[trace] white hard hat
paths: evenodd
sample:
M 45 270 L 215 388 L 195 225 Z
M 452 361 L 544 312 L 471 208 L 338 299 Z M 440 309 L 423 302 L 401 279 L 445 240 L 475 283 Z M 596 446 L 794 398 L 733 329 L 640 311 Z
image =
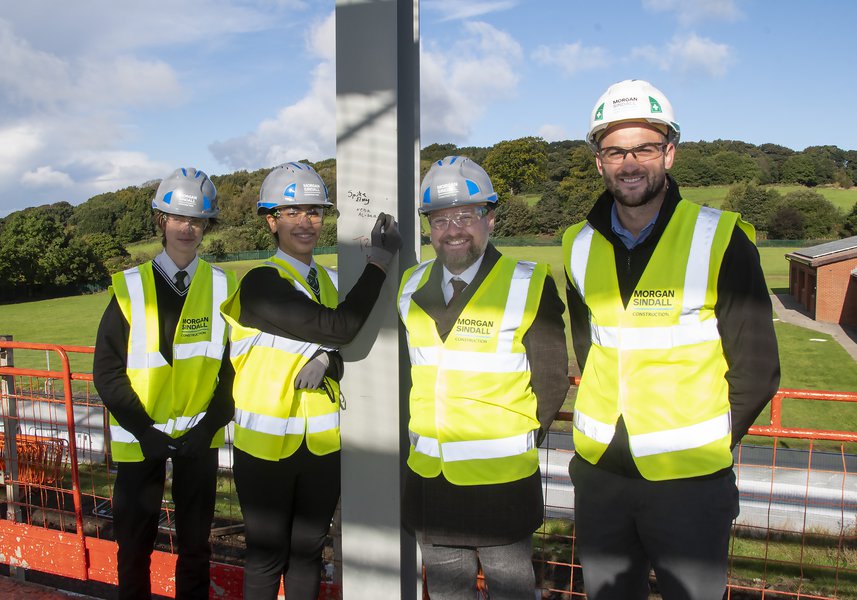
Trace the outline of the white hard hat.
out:
M 423 180 L 420 191 L 420 213 L 426 213 L 454 206 L 484 204 L 495 205 L 498 199 L 488 175 L 483 168 L 469 158 L 458 156 L 449 156 L 433 163 Z
M 676 121 L 672 106 L 664 94 L 647 81 L 634 79 L 622 81 L 611 85 L 595 104 L 591 115 L 589 129 L 586 140 L 592 149 L 596 152 L 599 135 L 612 125 L 624 121 L 639 121 L 665 126 L 668 142 L 677 145 L 680 137 L 680 126 Z
M 163 179 L 159 185 L 151 205 L 153 209 L 169 214 L 185 216 L 196 218 L 216 218 L 219 213 L 216 204 L 216 189 L 214 185 L 204 172 L 189 167 L 176 169 L 169 177 Z
M 268 214 L 278 207 L 293 205 L 319 205 L 332 208 L 333 204 L 329 200 L 327 188 L 322 179 L 310 165 L 300 162 L 290 162 L 274 167 L 264 180 L 261 187 L 259 199 L 257 203 L 257 214 L 261 215 Z

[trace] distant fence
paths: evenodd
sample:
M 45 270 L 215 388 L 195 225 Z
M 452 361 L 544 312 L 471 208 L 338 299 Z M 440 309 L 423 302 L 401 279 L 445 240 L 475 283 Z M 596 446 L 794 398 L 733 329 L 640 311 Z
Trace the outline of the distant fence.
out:
M 0 561 L 19 571 L 33 570 L 84 580 L 116 584 L 116 547 L 112 532 L 112 487 L 115 475 L 109 454 L 107 413 L 92 386 L 92 373 L 71 371 L 69 356 L 92 354 L 93 348 L 0 341 L 0 458 L 3 470 L 0 487 L 5 513 L 0 520 Z M 794 426 L 783 419 L 784 399 L 837 402 L 857 411 L 857 393 L 780 390 L 772 403 L 770 425 L 752 428 L 750 434 L 772 438 L 771 447 L 740 445 L 733 453 L 742 509 L 730 542 L 729 599 L 750 598 L 831 600 L 857 598 L 857 432 L 817 430 Z M 573 490 L 566 467 L 574 453 L 570 430 L 571 413 L 561 413 L 539 451 L 545 498 L 545 524 L 534 536 L 534 566 L 542 600 L 585 598 L 574 536 Z M 230 445 L 221 451 L 222 470 L 218 482 L 216 515 L 212 531 L 212 597 L 224 600 L 241 599 L 244 547 L 240 512 L 231 472 Z M 152 569 L 153 593 L 175 597 L 175 547 L 172 505 L 167 494 Z M 338 535 L 334 530 L 325 551 L 325 571 L 320 599 L 333 600 L 341 598 Z M 13 367 L 13 352 L 48 352 L 60 356 L 50 369 L 26 369 Z M 788 449 L 788 441 L 795 438 L 809 441 L 809 448 Z M 824 449 L 816 443 L 825 439 Z

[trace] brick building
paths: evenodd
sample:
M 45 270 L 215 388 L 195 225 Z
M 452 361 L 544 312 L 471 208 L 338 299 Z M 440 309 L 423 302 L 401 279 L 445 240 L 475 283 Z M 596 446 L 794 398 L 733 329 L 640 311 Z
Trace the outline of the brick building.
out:
M 790 293 L 809 313 L 817 321 L 857 325 L 857 236 L 826 243 L 797 251 L 786 255 L 786 259 L 790 261 L 789 274 L 789 285 Z

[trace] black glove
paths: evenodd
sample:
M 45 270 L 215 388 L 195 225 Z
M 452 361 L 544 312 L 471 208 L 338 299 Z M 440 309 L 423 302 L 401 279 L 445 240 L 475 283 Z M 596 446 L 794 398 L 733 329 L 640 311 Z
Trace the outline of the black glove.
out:
M 376 264 L 386 272 L 395 255 L 400 249 L 402 245 L 401 237 L 395 220 L 392 216 L 382 212 L 379 214 L 375 224 L 371 232 L 371 249 L 369 262 Z
M 179 445 L 176 455 L 183 458 L 199 457 L 205 454 L 210 448 L 214 433 L 209 430 L 205 423 L 201 422 L 192 427 L 176 440 Z
M 323 352 L 306 363 L 296 376 L 294 385 L 295 389 L 318 389 L 329 365 L 329 359 L 327 353 Z
M 178 445 L 177 441 L 167 434 L 159 430 L 154 427 L 150 426 L 139 438 L 140 445 L 144 458 L 160 459 L 164 459 L 175 456 L 178 449 Z

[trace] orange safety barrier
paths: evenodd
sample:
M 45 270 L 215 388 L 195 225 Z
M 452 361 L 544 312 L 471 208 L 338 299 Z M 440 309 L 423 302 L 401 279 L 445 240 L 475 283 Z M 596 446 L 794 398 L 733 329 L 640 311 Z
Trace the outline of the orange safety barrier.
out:
M 0 557 L 11 566 L 97 582 L 116 584 L 116 550 L 110 517 L 113 474 L 110 463 L 106 411 L 94 391 L 86 367 L 72 370 L 69 364 L 91 361 L 92 348 L 0 341 L 0 383 L 6 384 L 0 400 L 2 462 L 6 515 L 0 522 Z M 769 424 L 752 428 L 749 434 L 769 438 L 769 446 L 743 444 L 735 450 L 735 465 L 743 511 L 734 526 L 730 551 L 729 598 L 784 598 L 824 600 L 857 598 L 857 455 L 857 432 L 814 429 L 784 425 L 784 401 L 834 402 L 857 408 L 857 394 L 783 389 L 772 399 Z M 574 452 L 571 440 L 571 413 L 561 413 L 541 450 L 546 517 L 544 526 L 534 535 L 534 565 L 542 599 L 585 598 L 574 539 L 573 492 L 566 467 Z M 220 461 L 225 466 L 218 487 L 218 515 L 213 529 L 212 598 L 241 598 L 243 543 L 241 521 L 227 454 Z M 161 531 L 152 561 L 153 593 L 175 597 L 173 577 L 175 562 L 171 504 L 166 500 Z M 1 366 L 5 350 L 59 355 L 59 370 Z M 328 574 L 319 598 L 341 598 L 340 589 Z M 340 565 L 330 546 L 325 553 L 326 569 L 336 572 Z M 483 600 L 490 597 L 482 579 L 477 585 Z

